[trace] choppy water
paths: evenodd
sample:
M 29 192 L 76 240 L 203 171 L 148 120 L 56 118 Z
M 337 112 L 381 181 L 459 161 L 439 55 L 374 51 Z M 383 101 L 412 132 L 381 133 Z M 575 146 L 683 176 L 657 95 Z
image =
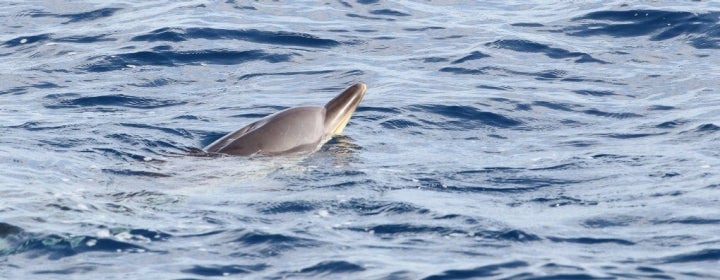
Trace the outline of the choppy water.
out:
M 278 2 L 128 1 L 114 4 L 88 0 L 83 3 L 56 1 L 9 1 L 0 12 L 0 244 L 0 278 L 122 279 L 178 279 L 238 276 L 253 278 L 461 279 L 479 277 L 513 279 L 720 278 L 720 91 L 720 4 L 711 1 L 577 2 L 376 1 Z M 255 119 L 290 106 L 323 104 L 345 87 L 360 80 L 368 84 L 369 92 L 342 136 L 309 157 L 263 159 L 187 157 L 188 153 Z

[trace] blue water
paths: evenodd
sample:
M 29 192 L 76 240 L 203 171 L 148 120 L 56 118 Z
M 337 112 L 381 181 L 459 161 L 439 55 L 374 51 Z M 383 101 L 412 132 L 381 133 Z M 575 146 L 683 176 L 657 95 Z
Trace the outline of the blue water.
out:
M 9 1 L 0 12 L 0 199 L 0 279 L 188 279 L 221 276 L 272 279 L 286 278 L 371 279 L 650 279 L 720 278 L 720 40 L 720 3 L 711 1 L 599 1 L 595 3 L 571 1 L 494 1 L 304 1 L 278 2 L 129 1 L 111 5 L 105 1 Z M 202 146 L 267 114 L 292 106 L 321 105 L 355 81 L 369 84 L 367 95 L 343 134 L 310 156 L 271 159 L 193 157 Z

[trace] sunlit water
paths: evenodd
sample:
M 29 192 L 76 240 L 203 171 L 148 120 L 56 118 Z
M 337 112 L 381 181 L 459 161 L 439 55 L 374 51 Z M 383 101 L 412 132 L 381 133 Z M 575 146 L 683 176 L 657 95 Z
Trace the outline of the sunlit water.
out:
M 720 95 L 720 5 L 716 2 L 562 2 L 390 1 L 273 2 L 129 1 L 115 4 L 89 0 L 85 3 L 57 1 L 9 1 L 0 12 L 0 247 L 0 278 L 17 279 L 177 279 L 241 276 L 251 278 L 458 279 L 477 277 L 524 279 L 718 278 L 720 263 Z M 323 104 L 348 85 L 362 80 L 370 89 L 344 133 L 310 156 L 283 158 L 198 157 L 196 149 L 260 117 L 291 106 Z

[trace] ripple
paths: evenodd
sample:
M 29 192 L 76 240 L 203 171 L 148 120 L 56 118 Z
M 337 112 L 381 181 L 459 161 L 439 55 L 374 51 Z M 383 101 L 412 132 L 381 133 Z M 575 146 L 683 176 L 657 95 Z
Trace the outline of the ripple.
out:
M 31 131 L 56 130 L 71 127 L 70 125 L 55 125 L 49 126 L 39 122 L 27 122 L 22 124 L 13 126 L 8 126 L 8 128 L 19 128 Z
M 271 63 L 285 62 L 290 60 L 291 54 L 270 54 L 260 50 L 239 51 L 225 50 L 200 50 L 196 51 L 145 51 L 107 56 L 100 57 L 99 61 L 80 67 L 89 72 L 104 72 L 125 69 L 129 67 L 148 66 L 161 66 L 174 67 L 189 64 L 199 64 L 203 63 L 208 64 L 231 65 L 241 64 L 252 61 L 265 61 Z
M 69 268 L 65 269 L 53 270 L 39 270 L 33 271 L 33 274 L 37 274 L 44 275 L 48 274 L 67 275 L 76 275 L 90 272 L 95 271 L 97 270 L 97 266 L 93 265 L 78 265 L 80 266 L 76 266 Z
M 578 168 L 579 164 L 577 163 L 569 163 L 565 164 L 561 164 L 552 166 L 545 167 L 533 168 L 527 169 L 530 170 L 534 171 L 549 170 L 561 170 L 574 169 Z
M 66 18 L 70 19 L 62 24 L 74 23 L 77 22 L 91 21 L 112 16 L 118 11 L 122 9 L 119 8 L 103 8 L 86 12 L 70 14 L 55 14 L 36 10 L 30 13 L 29 14 L 33 17 L 47 17 Z
M 609 96 L 616 95 L 614 92 L 610 91 L 606 91 L 586 90 L 576 90 L 572 92 L 582 95 L 595 96 L 601 97 L 602 96 Z
M 648 108 L 648 110 L 655 111 L 662 111 L 673 110 L 677 108 L 673 106 L 661 105 L 653 105 Z
M 684 218 L 676 218 L 664 220 L 657 220 L 652 222 L 655 224 L 678 224 L 699 225 L 711 225 L 720 224 L 720 219 L 714 218 L 689 217 Z
M 90 152 L 99 152 L 99 153 L 110 157 L 114 157 L 121 160 L 126 161 L 130 160 L 135 161 L 144 162 L 147 156 L 131 152 L 123 151 L 117 149 L 107 148 L 93 148 Z M 107 171 L 112 173 L 115 171 Z M 117 171 L 119 170 L 114 170 Z
M 384 224 L 368 227 L 348 227 L 349 230 L 360 232 L 371 232 L 376 235 L 387 238 L 405 235 L 437 234 L 438 235 L 445 236 L 451 234 L 465 234 L 465 232 L 459 229 L 456 229 L 440 226 L 414 225 L 416 224 L 402 223 L 404 224 Z
M 705 132 L 709 132 L 713 133 L 719 131 L 720 131 L 720 126 L 710 123 L 706 124 L 705 124 L 698 126 L 695 130 L 695 132 L 699 132 L 701 133 Z
M 103 35 L 89 36 L 84 36 L 80 35 L 76 36 L 65 37 L 54 39 L 55 42 L 71 43 L 75 43 L 88 44 L 93 43 L 113 41 L 117 41 L 117 39 L 113 38 L 108 38 L 109 34 L 101 34 Z
M 16 235 L 24 231 L 22 228 L 6 223 L 2 222 L 1 222 L 0 223 L 0 238 L 6 238 L 11 235 Z
M 62 88 L 66 88 L 63 86 L 61 86 L 51 82 L 42 82 L 30 85 L 24 86 L 15 87 L 8 89 L 0 89 L 0 95 L 11 94 L 15 95 L 24 94 L 28 93 L 30 90 L 35 89 L 45 89 Z
M 551 207 L 558 207 L 571 205 L 590 206 L 598 205 L 598 201 L 589 201 L 570 197 L 566 196 L 558 196 L 560 197 L 542 198 L 536 198 L 529 201 L 529 202 L 545 204 Z
M 611 138 L 620 139 L 629 139 L 644 138 L 654 136 L 658 136 L 668 134 L 666 133 L 611 133 L 609 134 L 601 134 L 602 136 Z
M 517 71 L 495 66 L 487 66 L 478 68 L 450 67 L 444 67 L 438 70 L 441 72 L 445 72 L 453 74 L 470 75 L 476 75 L 495 74 L 492 72 L 499 72 L 503 74 L 519 76 L 530 76 L 542 81 L 547 80 L 557 80 L 577 83 L 582 82 L 607 83 L 607 81 L 598 79 L 588 79 L 577 76 L 570 76 L 568 72 L 566 71 L 554 69 L 535 72 L 531 72 Z
M 444 57 L 426 57 L 422 59 L 422 62 L 427 63 L 434 63 L 445 62 L 449 61 L 449 59 Z
M 606 218 L 602 217 L 587 219 L 581 224 L 585 227 L 592 228 L 597 228 L 620 227 L 625 227 L 630 226 L 635 223 L 640 219 L 639 217 L 629 216 L 618 216 L 614 217 L 610 217 Z
M 461 270 L 447 270 L 440 274 L 429 276 L 422 279 L 427 280 L 454 279 L 467 279 L 483 277 L 489 277 L 498 276 L 502 274 L 502 270 L 509 269 L 521 268 L 530 266 L 527 262 L 521 261 L 511 261 L 513 262 L 508 262 L 475 267 L 476 268 Z
M 252 231 L 244 234 L 240 237 L 232 241 L 239 242 L 248 245 L 260 245 L 264 244 L 269 245 L 275 247 L 283 247 L 287 248 L 315 246 L 319 244 L 317 241 L 309 239 L 294 237 L 286 235 L 280 234 L 273 234 L 257 231 Z
M 512 230 L 497 232 L 485 232 L 475 233 L 474 236 L 482 236 L 488 238 L 499 240 L 517 242 L 527 242 L 538 241 L 543 240 L 539 236 L 522 231 L 523 230 L 512 229 Z
M 425 214 L 430 213 L 428 209 L 421 208 L 408 203 L 387 201 L 376 201 L 361 199 L 354 199 L 344 202 L 338 205 L 338 211 L 348 211 L 353 212 L 361 216 L 371 216 L 383 214 L 399 215 L 415 213 L 416 214 Z
M 720 127 L 712 123 L 705 123 L 707 124 L 702 124 L 692 129 L 681 131 L 679 134 L 683 136 L 684 138 L 688 139 L 693 138 L 710 137 L 714 135 L 720 131 Z
M 46 108 L 55 109 L 71 108 L 90 107 L 123 107 L 141 109 L 152 109 L 185 104 L 186 102 L 133 96 L 122 94 L 114 94 L 88 97 L 68 98 L 77 95 L 73 94 L 69 94 L 67 95 L 50 95 L 45 98 L 55 102 L 53 104 L 45 105 Z
M 34 238 L 27 240 L 15 250 L 14 254 L 24 253 L 28 254 L 30 258 L 36 258 L 42 256 L 47 256 L 50 260 L 55 260 L 80 254 L 91 252 L 110 252 L 114 253 L 123 252 L 138 253 L 151 251 L 144 247 L 130 243 L 109 238 L 99 238 L 87 236 L 83 236 L 65 237 L 57 235 L 49 235 L 41 238 Z
M 141 177 L 147 177 L 156 178 L 171 177 L 171 175 L 162 173 L 147 171 L 138 170 L 122 169 L 103 169 L 101 170 L 104 174 L 105 173 L 124 176 Z
M 611 277 L 597 277 L 587 274 L 568 274 L 558 273 L 547 276 L 543 276 L 527 277 L 522 279 L 533 280 L 612 280 L 617 278 Z
M 254 272 L 259 272 L 265 270 L 269 266 L 264 264 L 258 264 L 256 265 L 216 265 L 212 266 L 200 265 L 196 265 L 191 268 L 181 270 L 181 272 L 203 276 L 229 276 L 241 274 L 246 274 Z
M 473 193 L 480 192 L 491 192 L 508 193 L 531 192 L 547 187 L 577 184 L 582 181 L 576 180 L 557 178 L 532 174 L 527 174 L 526 171 L 548 171 L 543 169 L 531 170 L 518 168 L 498 167 L 491 167 L 478 170 L 466 170 L 444 176 L 459 183 L 438 183 L 428 186 L 436 190 Z M 535 201 L 544 203 L 553 202 L 556 204 L 564 205 L 569 202 L 590 205 L 594 202 L 583 201 L 574 199 L 567 197 L 560 197 L 544 201 L 539 200 Z M 484 182 L 479 185 L 478 182 Z
M 600 244 L 609 243 L 621 245 L 630 246 L 635 245 L 635 243 L 627 240 L 622 239 L 608 238 L 593 238 L 587 237 L 571 238 L 549 237 L 547 238 L 553 242 L 560 243 L 573 243 L 590 245 L 591 244 Z
M 377 10 L 372 10 L 371 9 L 370 14 L 377 15 L 392 16 L 399 17 L 403 17 L 412 16 L 409 14 L 398 11 L 390 9 L 379 9 Z
M 412 128 L 417 128 L 421 126 L 419 123 L 413 122 L 409 120 L 401 119 L 390 119 L 379 124 L 383 127 L 387 129 L 391 129 L 406 130 Z
M 569 58 L 579 58 L 574 62 L 579 63 L 585 63 L 589 62 L 605 64 L 607 62 L 594 58 L 588 54 L 580 52 L 573 52 L 559 48 L 554 48 L 547 45 L 526 40 L 517 40 L 505 39 L 484 44 L 489 47 L 493 47 L 521 52 L 536 53 L 543 53 L 548 57 L 556 59 Z
M 654 127 L 659 128 L 666 129 L 675 128 L 688 122 L 684 120 L 674 120 L 672 121 L 664 122 L 657 125 Z
M 510 178 L 502 177 L 492 178 L 487 181 L 504 185 L 518 185 L 524 187 L 508 188 L 506 190 L 534 190 L 545 187 L 562 185 L 566 185 L 575 184 L 579 181 L 573 180 L 546 178 L 529 177 L 520 176 L 522 177 Z
M 490 57 L 489 55 L 483 53 L 478 51 L 475 51 L 470 54 L 461 58 L 451 62 L 453 64 L 457 64 L 462 63 L 467 61 L 480 59 Z
M 41 34 L 37 35 L 29 36 L 24 36 L 12 39 L 4 43 L 3 46 L 10 48 L 10 47 L 14 47 L 33 44 L 36 43 L 41 43 L 47 41 L 49 41 L 51 38 L 50 34 Z
M 523 27 L 544 27 L 544 25 L 539 23 L 524 23 L 520 22 L 522 23 L 515 23 L 511 24 L 512 26 Z
M 165 150 L 185 150 L 185 148 L 174 142 L 170 142 L 161 140 L 150 140 L 140 136 L 123 133 L 113 133 L 105 136 L 106 138 L 119 140 L 118 142 L 130 145 L 145 147 L 142 151 L 151 153 L 159 155 L 160 151 L 154 151 L 159 148 Z M 147 159 L 143 156 L 143 161 L 163 161 L 156 159 Z M 136 158 L 137 154 L 131 157 Z M 122 151 L 120 154 L 124 154 Z
M 145 82 L 141 83 L 131 83 L 128 85 L 139 87 L 150 87 L 148 88 L 160 87 L 169 85 L 174 84 L 179 84 L 186 85 L 191 83 L 193 81 L 182 81 L 170 78 L 162 78 L 158 79 L 151 79 L 153 80 L 145 79 L 138 79 Z
M 403 30 L 407 31 L 416 32 L 422 32 L 430 30 L 442 30 L 446 29 L 445 27 L 437 26 L 427 26 L 429 27 L 413 28 L 404 28 Z
M 130 123 L 120 123 L 121 126 L 133 128 L 146 129 L 163 132 L 164 133 L 179 136 L 186 138 L 192 138 L 193 134 L 187 131 L 188 130 L 180 129 L 175 129 L 156 126 L 146 124 Z
M 193 39 L 220 40 L 228 39 L 245 41 L 257 43 L 277 45 L 283 45 L 318 48 L 331 48 L 341 45 L 338 41 L 327 39 L 323 39 L 309 34 L 288 32 L 276 32 L 256 30 L 257 29 L 241 30 L 219 29 L 213 28 L 162 28 L 150 32 L 149 34 L 133 37 L 131 41 L 147 41 L 151 42 L 158 41 L 163 41 L 178 42 Z
M 506 128 L 518 126 L 522 124 L 522 122 L 494 113 L 482 111 L 470 106 L 452 105 L 442 105 L 436 104 L 434 105 L 414 105 L 409 108 L 411 111 L 432 113 L 439 116 L 455 120 L 440 122 L 434 122 L 427 120 L 420 120 L 423 122 L 433 124 L 443 129 L 461 128 L 466 129 L 477 128 L 480 126 L 490 126 L 502 128 Z
M 31 45 L 35 43 L 42 43 L 50 41 L 52 42 L 67 43 L 89 44 L 93 43 L 113 41 L 118 41 L 114 38 L 108 38 L 109 34 L 103 34 L 99 35 L 89 36 L 82 35 L 54 38 L 49 34 L 39 34 L 41 35 L 19 37 L 8 41 L 3 44 L 7 48 L 22 46 L 27 46 Z M 68 52 L 61 52 L 62 54 L 66 54 Z
M 567 35 L 584 37 L 605 35 L 616 37 L 626 37 L 649 36 L 652 41 L 668 40 L 683 35 L 691 35 L 691 46 L 700 49 L 720 49 L 720 26 L 718 22 L 719 12 L 701 13 L 697 13 L 674 11 L 652 10 L 628 10 L 626 11 L 595 11 L 573 19 L 577 22 L 588 22 L 577 26 L 570 26 L 563 30 Z
M 238 80 L 245 80 L 258 77 L 267 76 L 290 76 L 305 75 L 309 75 L 328 74 L 333 73 L 336 71 L 328 70 L 323 70 L 319 71 L 305 71 L 289 72 L 267 73 L 256 73 L 246 74 L 238 78 Z
M 676 263 L 699 262 L 712 262 L 717 263 L 720 259 L 720 249 L 705 249 L 688 253 L 685 253 L 667 257 L 661 260 L 666 263 Z
M 305 250 L 308 248 L 319 247 L 324 243 L 317 240 L 292 236 L 284 234 L 279 234 L 267 233 L 256 229 L 251 231 L 243 231 L 240 237 L 235 238 L 228 242 L 224 242 L 223 246 L 232 245 L 237 247 L 238 251 L 231 253 L 229 256 L 243 258 L 271 258 L 292 251 Z
M 380 20 L 391 21 L 395 21 L 397 20 L 392 18 L 374 17 L 361 15 L 353 13 L 347 13 L 346 16 L 350 18 L 356 18 L 370 20 Z
M 365 270 L 362 266 L 348 262 L 344 261 L 325 261 L 316 264 L 310 267 L 303 268 L 299 271 L 300 274 L 313 275 L 317 275 L 337 273 L 348 273 L 364 271 Z
M 486 68 L 472 69 L 457 67 L 444 67 L 439 70 L 439 71 L 444 72 L 455 74 L 478 75 L 487 74 Z
M 285 202 L 273 203 L 268 204 L 270 205 L 265 205 L 260 209 L 258 211 L 265 214 L 272 214 L 295 213 L 304 213 L 316 210 L 317 204 L 306 201 L 283 201 Z
M 556 103 L 544 101 L 536 101 L 531 104 L 534 106 L 539 106 L 544 107 L 550 109 L 561 111 L 575 111 L 571 108 L 578 106 L 573 104 Z
M 618 119 L 637 118 L 643 117 L 644 116 L 638 114 L 632 113 L 623 112 L 619 113 L 610 112 L 606 112 L 595 109 L 588 109 L 588 110 L 581 111 L 586 114 L 598 116 L 603 117 L 614 118 Z

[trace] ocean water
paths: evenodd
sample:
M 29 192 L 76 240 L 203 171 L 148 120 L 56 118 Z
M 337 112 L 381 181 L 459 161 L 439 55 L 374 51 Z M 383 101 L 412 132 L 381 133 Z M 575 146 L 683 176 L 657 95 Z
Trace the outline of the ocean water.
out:
M 222 276 L 253 279 L 308 278 L 349 279 L 658 279 L 720 278 L 720 3 L 716 1 L 418 1 L 175 1 L 9 1 L 0 12 L 0 279 L 210 279 Z M 196 157 L 198 148 L 265 115 L 296 105 L 321 105 L 354 82 L 365 82 L 370 88 L 344 133 L 310 156 L 272 158 Z

